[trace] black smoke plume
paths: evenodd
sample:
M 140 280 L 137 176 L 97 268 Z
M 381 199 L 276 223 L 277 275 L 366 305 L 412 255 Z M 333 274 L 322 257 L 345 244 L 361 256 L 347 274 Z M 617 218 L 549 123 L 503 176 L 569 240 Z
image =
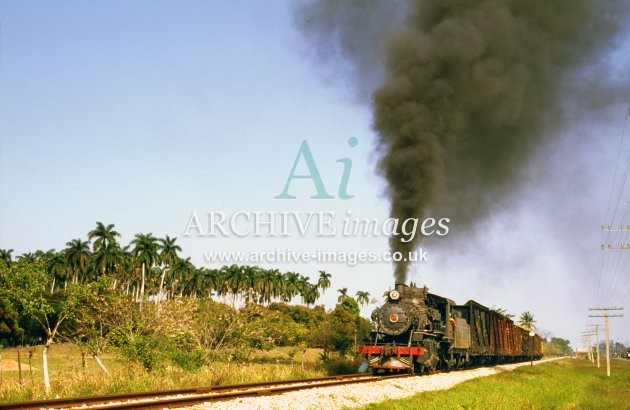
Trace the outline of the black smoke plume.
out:
M 610 48 L 628 15 L 628 1 L 569 0 L 412 0 L 407 2 L 403 18 L 393 30 L 392 19 L 358 30 L 352 23 L 331 31 L 331 16 L 347 16 L 362 9 L 367 21 L 375 21 L 375 11 L 388 2 L 362 2 L 363 8 L 358 10 L 355 1 L 318 1 L 301 7 L 296 14 L 304 33 L 320 47 L 326 44 L 321 38 L 326 38 L 339 49 L 358 72 L 382 73 L 380 84 L 372 94 L 375 129 L 379 137 L 379 169 L 388 182 L 387 191 L 391 201 L 391 217 L 401 220 L 431 216 L 451 218 L 451 230 L 471 228 L 481 218 L 488 216 L 521 182 L 523 168 L 536 151 L 542 149 L 564 123 L 566 111 L 611 100 L 601 95 L 615 89 L 598 67 L 598 59 Z M 366 41 L 372 42 L 374 54 L 378 56 L 379 43 L 385 44 L 383 67 L 368 67 L 362 51 Z M 416 240 L 405 243 L 398 237 L 389 238 L 391 250 L 406 253 L 414 249 L 422 237 L 417 235 Z M 405 282 L 409 262 L 401 261 L 395 268 L 396 284 Z M 371 84 L 362 81 L 370 75 L 357 76 L 360 91 Z M 602 78 L 589 78 L 588 85 L 580 82 L 586 72 Z M 374 32 L 388 38 L 374 40 Z

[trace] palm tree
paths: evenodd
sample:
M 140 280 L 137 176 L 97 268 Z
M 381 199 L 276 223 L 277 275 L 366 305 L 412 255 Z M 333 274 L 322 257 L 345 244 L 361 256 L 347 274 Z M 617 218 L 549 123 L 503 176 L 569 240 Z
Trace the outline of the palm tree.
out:
M 279 300 L 283 297 L 283 293 L 286 286 L 284 274 L 275 268 L 273 271 L 275 277 L 274 282 L 274 288 L 272 294 L 272 299 Z
M 356 300 L 359 305 L 368 305 L 370 300 L 369 298 L 370 296 L 369 292 L 365 291 L 357 291 L 356 294 Z
M 104 275 L 108 272 L 114 272 L 117 266 L 121 264 L 124 256 L 123 252 L 120 247 L 116 242 L 108 242 L 104 245 L 99 247 L 92 257 L 91 272 L 94 276 L 94 280 L 98 278 L 99 274 Z
M 65 256 L 63 252 L 59 252 L 52 255 L 48 260 L 46 268 L 47 272 L 52 278 L 52 283 L 50 292 L 53 293 L 57 279 L 61 280 L 66 278 L 66 260 Z
M 287 272 L 283 274 L 283 285 L 281 295 L 282 300 L 286 302 L 290 302 L 293 297 L 299 293 L 299 284 L 300 274 L 293 272 Z
M 385 291 L 382 295 L 383 298 L 385 302 L 389 301 L 389 294 L 391 291 L 391 287 L 389 290 Z
M 110 224 L 106 226 L 101 222 L 97 222 L 96 228 L 88 233 L 88 239 L 90 240 L 95 239 L 93 245 L 93 251 L 97 252 L 96 251 L 102 247 L 104 247 L 109 244 L 116 244 L 116 237 L 120 237 L 120 233 L 114 230 L 114 224 Z
M 514 315 L 507 312 L 507 310 L 503 308 L 495 307 L 493 307 L 489 310 L 494 311 L 510 319 L 514 317 Z
M 337 301 L 339 302 L 337 303 L 342 303 L 347 297 L 348 299 L 347 291 L 348 293 L 348 289 L 347 287 L 336 290 L 340 293 L 340 295 Z
M 37 256 L 35 254 L 28 252 L 27 252 L 18 256 L 17 259 L 19 261 L 31 262 L 35 262 L 37 260 Z
M 136 259 L 141 265 L 141 272 L 142 272 L 139 296 L 140 300 L 144 299 L 145 284 L 147 277 L 146 272 L 148 267 L 149 273 L 159 257 L 158 250 L 158 241 L 151 233 L 145 234 L 140 233 L 135 235 L 134 239 L 130 243 L 134 245 L 133 254 Z
M 325 293 L 326 289 L 330 288 L 331 284 L 330 280 L 332 275 L 322 270 L 319 271 L 320 276 L 317 283 L 318 287 L 322 290 L 322 300 L 323 298 Z M 323 304 L 323 299 L 322 301 Z
M 180 258 L 176 260 L 173 266 L 173 275 L 179 286 L 178 290 L 181 297 L 185 294 L 192 297 L 198 291 L 196 280 L 197 274 L 196 270 L 189 257 L 185 259 Z
M 228 287 L 229 285 L 229 290 L 232 294 L 232 305 L 234 305 L 236 300 L 237 295 L 241 293 L 243 290 L 247 290 L 246 286 L 248 278 L 245 269 L 246 267 L 234 264 L 229 267 L 223 267 L 222 272 L 225 276 Z
M 306 295 L 312 293 L 311 288 L 312 286 L 309 281 L 309 278 L 305 276 L 300 275 L 297 284 L 298 293 L 300 294 L 302 301 L 302 303 L 306 303 L 306 299 L 307 299 Z
M 79 276 L 84 273 L 90 258 L 89 243 L 80 239 L 75 239 L 65 243 L 67 247 L 65 251 L 67 266 L 72 270 L 72 282 L 76 284 L 79 280 Z
M 257 286 L 257 290 L 259 294 L 259 302 L 268 304 L 275 295 L 276 297 L 277 287 L 279 284 L 278 278 L 280 277 L 278 269 L 266 269 L 262 270 L 259 276 Z
M 528 311 L 526 311 L 521 314 L 519 318 L 519 323 L 524 327 L 530 330 L 531 330 L 535 327 L 534 324 L 536 321 L 533 315 Z
M 307 306 L 309 306 L 315 303 L 319 297 L 319 289 L 318 285 L 314 284 L 313 285 L 309 284 L 307 288 L 304 292 L 303 295 L 304 301 Z
M 4 262 L 9 269 L 12 263 L 12 255 L 11 255 L 14 250 L 12 249 L 4 250 L 6 249 L 0 249 L 0 261 Z
M 120 259 L 114 267 L 114 271 L 113 272 L 114 278 L 112 282 L 112 290 L 116 290 L 119 280 L 122 288 L 125 288 L 125 294 L 128 294 L 131 285 L 134 279 L 133 275 L 134 271 L 133 256 L 130 250 L 130 246 L 128 245 L 121 249 L 120 250 Z
M 218 279 L 218 271 L 215 269 L 211 269 L 203 267 L 196 269 L 194 283 L 194 288 L 201 292 L 205 295 L 211 300 L 213 292 L 215 289 L 215 285 Z
M 110 262 L 118 258 L 116 250 L 120 248 L 119 247 L 115 237 L 120 237 L 120 234 L 114 230 L 114 224 L 110 224 L 106 226 L 101 222 L 97 222 L 96 228 L 88 233 L 88 240 L 94 240 L 92 249 L 95 255 L 98 255 L 99 262 L 97 265 L 101 270 L 101 275 L 105 275 L 108 267 L 113 266 Z
M 171 238 L 167 235 L 164 239 L 159 239 L 160 245 L 160 257 L 164 265 L 160 281 L 160 285 L 158 293 L 158 301 L 162 296 L 163 286 L 167 270 L 171 270 L 171 277 L 172 275 L 172 268 L 175 261 L 180 258 L 177 253 L 182 251 L 181 247 L 175 244 L 176 238 Z
M 215 292 L 217 296 L 224 296 L 227 291 L 227 287 L 225 285 L 225 279 L 220 269 L 216 269 L 204 268 L 204 287 L 207 287 L 210 292 L 209 293 Z
M 54 249 L 51 249 L 45 252 L 43 250 L 39 250 L 35 251 L 34 255 L 37 260 L 41 260 L 42 259 L 47 262 L 56 252 Z
M 243 289 L 246 293 L 246 303 L 248 304 L 254 301 L 255 291 L 257 290 L 261 269 L 255 266 L 244 266 L 245 277 L 245 281 L 243 285 Z

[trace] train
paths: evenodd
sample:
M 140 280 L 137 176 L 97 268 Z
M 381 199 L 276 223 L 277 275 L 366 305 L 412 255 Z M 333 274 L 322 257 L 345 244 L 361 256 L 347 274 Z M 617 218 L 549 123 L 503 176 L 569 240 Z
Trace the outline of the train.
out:
M 371 332 L 370 340 L 358 346 L 359 353 L 365 357 L 369 367 L 374 374 L 400 372 L 420 373 L 438 370 L 448 370 L 479 365 L 539 360 L 542 356 L 544 347 L 542 338 L 534 332 L 516 324 L 509 318 L 472 300 L 460 305 L 447 298 L 430 293 L 427 287 L 418 287 L 412 284 L 396 284 L 394 289 L 388 292 L 385 303 L 373 311 L 372 318 L 376 328 Z

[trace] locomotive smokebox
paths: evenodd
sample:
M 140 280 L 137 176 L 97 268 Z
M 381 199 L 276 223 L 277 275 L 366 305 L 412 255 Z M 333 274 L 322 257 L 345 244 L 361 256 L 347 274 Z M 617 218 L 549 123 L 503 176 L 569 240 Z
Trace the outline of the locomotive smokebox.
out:
M 395 284 L 395 289 L 398 293 L 402 295 L 406 286 L 403 282 L 403 284 L 398 283 L 400 284 Z

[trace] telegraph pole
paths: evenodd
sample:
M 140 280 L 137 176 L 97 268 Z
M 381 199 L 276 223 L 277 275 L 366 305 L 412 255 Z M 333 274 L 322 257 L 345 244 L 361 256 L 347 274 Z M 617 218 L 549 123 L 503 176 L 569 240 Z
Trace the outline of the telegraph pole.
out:
M 596 345 L 597 363 L 597 367 L 600 368 L 600 353 L 599 334 L 599 326 L 597 323 L 596 328 Z
M 603 311 L 603 314 L 593 315 L 589 315 L 589 317 L 604 317 L 606 345 L 607 372 L 607 376 L 610 376 L 610 351 L 609 342 L 610 344 L 609 335 L 609 323 L 608 321 L 609 317 L 623 317 L 623 314 L 610 314 L 609 311 L 616 311 L 623 310 L 623 307 L 599 307 L 597 308 L 589 308 L 589 311 Z
M 582 334 L 584 338 L 586 344 L 586 338 L 588 338 L 588 354 L 587 358 L 593 363 L 594 362 L 592 348 L 592 340 L 593 332 L 591 331 L 585 331 L 587 332 L 582 332 Z
M 597 324 L 595 325 L 587 325 L 592 327 L 593 326 L 595 327 L 596 345 L 596 353 L 597 363 L 597 367 L 600 368 L 600 352 L 599 333 L 599 325 Z

